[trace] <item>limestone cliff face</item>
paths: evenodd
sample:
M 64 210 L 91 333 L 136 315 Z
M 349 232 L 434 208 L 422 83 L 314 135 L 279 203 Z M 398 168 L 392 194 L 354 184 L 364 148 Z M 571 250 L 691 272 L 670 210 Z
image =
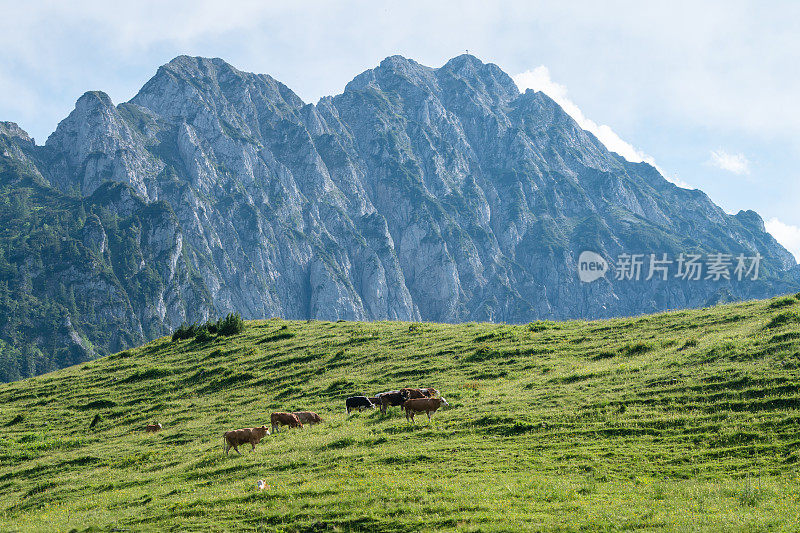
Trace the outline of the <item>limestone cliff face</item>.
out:
M 127 237 L 139 254 L 115 274 L 123 293 L 138 275 L 139 298 L 128 298 L 128 320 L 138 339 L 162 334 L 182 322 L 239 310 L 246 317 L 282 316 L 289 318 L 524 322 L 540 318 L 619 316 L 701 305 L 724 298 L 762 297 L 797 289 L 798 274 L 793 257 L 767 234 L 757 213 L 727 214 L 700 192 L 677 188 L 649 165 L 626 162 L 581 128 L 547 95 L 530 91 L 520 94 L 510 77 L 496 66 L 463 54 L 436 70 L 396 55 L 356 77 L 341 94 L 309 105 L 271 76 L 243 73 L 221 60 L 180 56 L 162 67 L 131 101 L 115 106 L 103 92 L 87 92 L 43 147 L 35 146 L 19 128 L 3 125 L 4 157 L 28 168 L 39 182 L 59 189 L 61 196 L 97 205 L 98 216 L 88 216 L 75 238 L 89 253 L 100 257 L 114 252 L 107 230 L 110 215 L 132 221 Z M 759 253 L 765 258 L 759 282 L 623 282 L 609 277 L 592 284 L 581 284 L 576 274 L 578 253 L 588 248 L 613 260 L 619 253 Z

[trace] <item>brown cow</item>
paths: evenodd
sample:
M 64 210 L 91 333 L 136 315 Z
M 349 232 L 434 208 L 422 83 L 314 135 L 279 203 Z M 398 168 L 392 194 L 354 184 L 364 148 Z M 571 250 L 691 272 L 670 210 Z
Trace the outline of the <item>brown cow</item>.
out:
M 278 426 L 282 425 L 286 425 L 292 428 L 298 427 L 302 428 L 303 426 L 298 417 L 294 413 L 280 412 L 275 412 L 271 414 L 271 419 L 272 429 L 274 433 L 278 433 Z
M 293 412 L 292 414 L 296 416 L 301 423 L 313 425 L 322 422 L 322 419 L 317 413 L 309 411 Z
M 267 427 L 262 425 L 261 427 L 239 429 L 225 432 L 223 436 L 225 443 L 225 453 L 228 454 L 230 448 L 233 448 L 237 453 L 241 455 L 238 449 L 238 445 L 249 443 L 252 445 L 251 452 L 264 436 L 269 435 L 270 431 Z
M 415 413 L 420 412 L 425 412 L 430 420 L 431 418 L 431 414 L 437 411 L 441 405 L 449 405 L 447 401 L 442 397 L 438 398 L 422 398 L 410 399 L 404 402 L 402 406 L 405 411 L 407 420 L 413 422 Z
M 409 388 L 405 388 L 400 390 L 400 394 L 406 399 L 426 398 L 432 396 L 431 390 L 435 391 L 435 389 L 429 389 Z
M 380 396 L 377 396 L 373 397 L 369 397 L 367 398 L 372 405 L 375 406 L 380 406 L 381 404 Z
M 164 428 L 162 426 L 159 422 L 155 424 L 149 425 L 146 426 L 145 431 L 148 433 L 152 433 L 157 432 Z
M 401 406 L 406 399 L 400 392 L 393 392 L 391 393 L 385 393 L 380 395 L 381 409 L 382 413 L 386 413 L 388 407 L 397 406 Z

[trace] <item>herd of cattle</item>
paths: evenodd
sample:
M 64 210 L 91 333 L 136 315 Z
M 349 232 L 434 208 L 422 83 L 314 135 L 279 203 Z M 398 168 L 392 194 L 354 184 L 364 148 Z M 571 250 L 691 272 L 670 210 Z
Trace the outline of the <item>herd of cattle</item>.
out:
M 383 392 L 371 397 L 363 396 L 356 396 L 348 397 L 345 402 L 347 415 L 354 410 L 361 411 L 366 408 L 373 409 L 378 406 L 384 414 L 389 407 L 400 406 L 405 413 L 407 421 L 413 422 L 416 413 L 426 413 L 430 421 L 432 414 L 438 410 L 441 405 L 449 405 L 435 388 L 404 388 L 397 390 Z M 270 429 L 263 425 L 260 427 L 239 429 L 225 432 L 223 436 L 225 455 L 232 448 L 239 454 L 238 446 L 250 443 L 253 449 L 266 435 L 270 435 Z M 271 414 L 271 433 L 277 433 L 280 426 L 287 426 L 291 428 L 303 428 L 303 424 L 313 425 L 322 422 L 322 418 L 316 413 L 309 411 L 299 411 L 297 412 L 275 412 Z M 163 428 L 160 423 L 146 426 L 146 432 L 158 432 Z
M 225 445 L 225 453 L 228 454 L 231 447 L 239 454 L 238 446 L 244 444 L 250 443 L 253 449 L 265 436 L 270 434 L 270 429 L 263 425 L 260 427 L 239 429 L 225 432 L 223 438 Z M 317 413 L 309 411 L 299 411 L 290 413 L 286 412 L 275 412 L 271 414 L 271 427 L 272 433 L 277 433 L 280 426 L 287 426 L 290 428 L 303 428 L 304 423 L 310 425 L 322 422 L 322 418 Z
M 436 412 L 441 405 L 449 405 L 435 388 L 404 388 L 402 389 L 389 391 L 378 394 L 372 397 L 362 396 L 354 396 L 346 399 L 346 409 L 348 414 L 355 409 L 360 411 L 366 408 L 379 407 L 384 414 L 389 407 L 400 406 L 405 412 L 407 420 L 413 422 L 415 413 L 425 412 L 430 420 L 432 413 Z

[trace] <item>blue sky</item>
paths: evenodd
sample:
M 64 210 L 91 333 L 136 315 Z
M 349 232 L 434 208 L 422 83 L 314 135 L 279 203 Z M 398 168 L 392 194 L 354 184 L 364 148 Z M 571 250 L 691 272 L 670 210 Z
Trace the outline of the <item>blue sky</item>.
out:
M 399 54 L 436 67 L 465 50 L 506 70 L 522 88 L 529 86 L 549 93 L 611 148 L 630 158 L 652 161 L 671 181 L 702 189 L 729 213 L 752 208 L 763 216 L 771 233 L 800 258 L 800 52 L 800 2 L 671 2 L 657 7 L 641 2 L 503 2 L 367 2 L 144 1 L 116 4 L 94 1 L 24 3 L 0 0 L 0 119 L 17 122 L 41 143 L 71 110 L 77 98 L 86 90 L 105 90 L 116 104 L 130 99 L 160 65 L 180 54 L 222 57 L 240 69 L 269 74 L 287 84 L 308 102 L 342 91 L 347 82 L 388 55 Z

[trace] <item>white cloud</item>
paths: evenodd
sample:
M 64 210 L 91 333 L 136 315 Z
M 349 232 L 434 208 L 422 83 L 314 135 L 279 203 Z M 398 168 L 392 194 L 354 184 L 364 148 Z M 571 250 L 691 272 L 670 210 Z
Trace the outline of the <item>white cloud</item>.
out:
M 724 170 L 740 175 L 746 175 L 750 173 L 749 162 L 745 155 L 740 153 L 736 154 L 731 154 L 721 149 L 710 152 L 711 157 L 710 162 L 712 165 Z
M 800 259 L 800 227 L 784 223 L 774 217 L 765 222 L 766 230 L 782 245 L 794 255 L 796 259 Z
M 585 116 L 579 107 L 567 97 L 567 87 L 552 81 L 547 66 L 541 65 L 534 69 L 523 72 L 512 77 L 521 91 L 528 89 L 545 93 L 557 103 L 577 122 L 579 126 L 595 135 L 609 150 L 617 153 L 630 162 L 646 162 L 657 168 L 667 180 L 681 187 L 692 188 L 689 184 L 677 178 L 668 176 L 655 162 L 654 158 L 637 149 L 614 132 L 610 126 L 603 124 L 598 124 Z

